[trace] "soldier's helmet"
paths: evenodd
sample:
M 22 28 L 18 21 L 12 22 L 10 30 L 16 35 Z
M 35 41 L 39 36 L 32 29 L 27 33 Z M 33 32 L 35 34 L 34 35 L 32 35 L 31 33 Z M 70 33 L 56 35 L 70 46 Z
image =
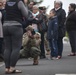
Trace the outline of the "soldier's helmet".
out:
M 27 31 L 29 30 L 32 31 L 33 31 L 33 27 L 30 25 L 24 29 Z

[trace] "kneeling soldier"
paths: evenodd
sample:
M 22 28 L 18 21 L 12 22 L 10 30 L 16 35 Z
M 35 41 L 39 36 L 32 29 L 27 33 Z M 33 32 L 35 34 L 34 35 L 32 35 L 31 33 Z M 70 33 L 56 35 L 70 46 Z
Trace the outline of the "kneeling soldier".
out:
M 31 57 L 34 58 L 33 61 L 33 65 L 38 65 L 38 57 L 40 54 L 40 47 L 39 49 L 40 45 L 39 47 L 41 41 L 41 37 L 40 33 L 37 32 L 37 33 L 34 32 L 31 26 L 28 26 L 26 29 L 26 33 L 24 33 L 23 38 L 22 44 L 23 48 L 20 52 L 20 56 L 23 57 L 27 58 Z

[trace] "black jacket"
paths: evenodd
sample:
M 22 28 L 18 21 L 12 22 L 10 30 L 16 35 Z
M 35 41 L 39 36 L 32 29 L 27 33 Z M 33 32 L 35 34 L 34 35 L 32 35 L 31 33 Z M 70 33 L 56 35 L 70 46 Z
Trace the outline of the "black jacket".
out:
M 66 14 L 64 9 L 61 8 L 56 11 L 55 9 L 52 10 L 55 10 L 58 18 L 58 27 L 59 25 L 58 34 L 59 34 L 58 37 L 64 37 L 65 35 L 65 27 L 64 23 L 66 18 Z
M 18 7 L 18 2 L 21 0 L 10 0 L 6 2 L 6 7 L 5 5 L 6 13 L 6 17 L 5 21 L 17 21 L 21 23 L 22 23 L 23 19 L 23 18 L 22 14 Z
M 71 31 L 75 30 L 76 32 L 76 11 L 71 11 L 73 12 L 70 12 L 67 18 L 66 23 L 66 28 L 68 32 Z
M 57 17 L 53 17 L 55 18 L 50 18 L 48 22 L 48 25 L 47 36 L 48 39 L 57 39 L 58 37 L 58 21 Z

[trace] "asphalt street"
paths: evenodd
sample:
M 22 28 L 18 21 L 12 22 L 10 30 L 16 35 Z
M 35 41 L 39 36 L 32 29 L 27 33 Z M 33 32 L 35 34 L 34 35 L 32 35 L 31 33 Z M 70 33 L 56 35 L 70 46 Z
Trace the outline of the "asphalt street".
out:
M 33 62 L 31 58 L 31 60 L 25 59 L 20 59 L 17 64 L 16 68 L 22 70 L 22 73 L 18 74 L 16 74 L 16 75 L 58 75 L 67 74 L 67 75 L 71 74 L 71 75 L 75 74 L 76 75 L 76 56 L 67 56 L 70 52 L 71 48 L 70 50 L 70 45 L 68 44 L 64 44 L 63 56 L 62 59 L 58 60 L 53 60 L 49 59 L 49 55 L 45 57 L 47 58 L 45 59 L 40 59 L 39 61 L 39 65 L 33 66 L 35 65 L 32 65 Z M 0 75 L 6 75 L 5 72 L 5 67 L 3 62 L 0 62 Z M 11 75 L 15 75 L 15 74 L 10 74 Z

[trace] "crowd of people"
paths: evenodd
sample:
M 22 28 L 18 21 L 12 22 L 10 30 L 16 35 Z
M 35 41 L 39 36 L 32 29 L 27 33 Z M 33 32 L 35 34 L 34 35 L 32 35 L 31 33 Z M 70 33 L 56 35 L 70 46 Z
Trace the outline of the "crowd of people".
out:
M 4 0 L 0 0 L 0 61 L 3 60 L 4 60 L 5 66 L 5 73 L 9 74 L 12 73 L 20 73 L 23 71 L 15 69 L 16 64 L 19 58 L 29 58 L 29 57 L 33 58 L 33 65 L 38 65 L 39 63 L 39 56 L 41 60 L 42 59 L 47 57 L 46 56 L 45 50 L 50 56 L 50 57 L 52 60 L 57 59 L 57 60 L 62 58 L 63 46 L 63 38 L 66 34 L 66 30 L 67 31 L 69 40 L 70 40 L 71 50 L 71 54 L 70 52 L 69 56 L 76 56 L 76 22 L 76 13 L 75 8 L 76 10 L 76 4 L 73 3 L 69 4 L 69 12 L 67 17 L 66 18 L 66 13 L 64 9 L 61 7 L 63 7 L 63 3 L 61 1 L 57 0 L 54 1 L 54 9 L 53 7 L 50 11 L 48 16 L 46 13 L 46 7 L 44 6 L 40 7 L 35 3 L 37 2 L 31 1 L 28 5 L 28 0 L 7 0 L 9 1 Z

